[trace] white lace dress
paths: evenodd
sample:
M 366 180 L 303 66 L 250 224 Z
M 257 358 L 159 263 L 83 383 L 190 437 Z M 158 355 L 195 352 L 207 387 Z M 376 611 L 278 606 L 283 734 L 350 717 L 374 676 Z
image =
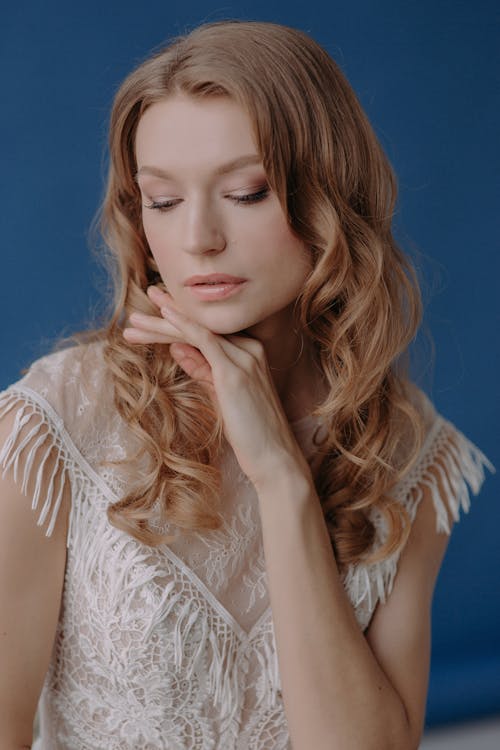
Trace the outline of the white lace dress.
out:
M 280 688 L 280 680 L 268 593 L 257 497 L 231 452 L 224 459 L 223 505 L 225 528 L 188 537 L 172 527 L 177 540 L 154 550 L 108 524 L 105 508 L 125 491 L 128 479 L 124 471 L 105 462 L 125 457 L 132 438 L 113 407 L 110 381 L 103 361 L 100 343 L 52 354 L 36 362 L 25 377 L 0 394 L 0 417 L 7 412 L 16 414 L 12 433 L 0 452 L 0 467 L 13 472 L 24 489 L 36 478 L 31 505 L 50 535 L 61 503 L 63 483 L 51 481 L 44 494 L 49 453 L 58 456 L 50 471 L 61 476 L 71 489 L 66 571 L 61 612 L 50 665 L 39 704 L 40 735 L 33 747 L 39 750 L 283 750 L 291 748 Z M 423 399 L 429 431 L 418 462 L 398 487 L 398 497 L 414 518 L 422 486 L 431 486 L 438 529 L 449 533 L 447 507 L 457 519 L 460 508 L 469 509 L 469 487 L 477 494 L 484 477 L 484 466 L 492 467 L 484 455 Z M 391 589 L 399 560 L 394 556 L 381 564 L 351 567 L 343 579 L 361 628 L 365 630 L 379 600 L 384 601 Z M 304 452 L 310 455 L 315 421 L 310 416 L 291 425 Z M 384 528 L 376 530 L 382 540 Z

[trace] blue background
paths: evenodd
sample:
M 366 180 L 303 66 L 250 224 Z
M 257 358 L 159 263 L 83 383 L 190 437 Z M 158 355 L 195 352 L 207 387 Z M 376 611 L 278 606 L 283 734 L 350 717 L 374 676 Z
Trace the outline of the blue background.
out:
M 427 321 L 419 340 L 420 363 L 416 372 L 438 409 L 480 446 L 496 466 L 500 467 L 498 389 L 499 355 L 499 228 L 498 212 L 499 152 L 499 5 L 495 2 L 354 0 L 350 3 L 287 3 L 270 0 L 228 4 L 171 2 L 32 2 L 3 6 L 0 33 L 1 147 L 0 214 L 2 245 L 0 361 L 0 388 L 18 378 L 20 369 L 48 349 L 59 335 L 83 328 L 98 308 L 104 275 L 89 249 L 88 228 L 102 195 L 107 119 L 113 94 L 130 69 L 170 36 L 184 32 L 201 22 L 230 18 L 270 20 L 304 29 L 323 45 L 341 65 L 362 102 L 398 174 L 401 194 L 396 230 L 401 243 L 414 257 L 424 280 Z M 433 627 L 433 653 L 427 725 L 500 711 L 499 476 L 489 477 L 481 496 L 454 531 L 436 591 Z M 426 331 L 431 333 L 437 350 L 433 366 L 430 362 L 431 349 Z

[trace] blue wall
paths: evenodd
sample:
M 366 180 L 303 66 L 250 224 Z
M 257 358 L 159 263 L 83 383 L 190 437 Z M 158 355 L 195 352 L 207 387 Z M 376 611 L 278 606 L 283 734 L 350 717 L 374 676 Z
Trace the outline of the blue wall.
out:
M 107 116 L 113 93 L 130 68 L 168 37 L 202 22 L 232 17 L 275 21 L 302 28 L 324 45 L 342 66 L 365 107 L 399 175 L 401 193 L 397 232 L 405 247 L 417 253 L 417 262 L 426 280 L 427 326 L 434 338 L 437 354 L 434 367 L 420 367 L 421 379 L 440 410 L 484 450 L 496 466 L 500 467 L 498 390 L 500 317 L 498 301 L 499 289 L 498 151 L 499 103 L 493 94 L 499 73 L 498 3 L 420 0 L 337 3 L 288 3 L 269 0 L 219 5 L 206 2 L 119 2 L 31 2 L 12 3 L 2 9 L 0 38 L 1 136 L 2 164 L 0 185 L 2 253 L 0 353 L 0 388 L 17 379 L 20 368 L 45 351 L 56 336 L 82 327 L 98 303 L 102 274 L 88 251 L 87 230 L 101 196 Z M 500 710 L 499 504 L 499 478 L 490 478 L 468 517 L 456 527 L 438 584 L 434 609 L 434 647 L 427 723 L 431 724 Z

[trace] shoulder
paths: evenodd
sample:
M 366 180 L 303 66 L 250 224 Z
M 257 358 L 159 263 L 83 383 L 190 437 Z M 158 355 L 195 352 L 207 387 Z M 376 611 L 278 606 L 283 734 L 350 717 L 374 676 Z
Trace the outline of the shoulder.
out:
M 29 496 L 32 509 L 38 511 L 38 523 L 45 526 L 49 536 L 54 529 L 63 497 L 74 499 L 81 494 L 82 482 L 92 473 L 91 464 L 96 456 L 101 456 L 114 415 L 111 382 L 104 362 L 102 342 L 97 342 L 67 348 L 36 360 L 23 377 L 0 394 L 0 474 L 15 481 L 23 495 Z
M 91 424 L 97 412 L 111 403 L 112 384 L 104 358 L 104 341 L 95 341 L 91 343 L 70 346 L 47 355 L 33 362 L 23 377 L 0 394 L 0 415 L 6 410 L 14 408 L 16 403 L 29 404 L 33 410 L 58 425 L 63 424 L 69 433 L 77 437 L 87 424 Z
M 445 549 L 454 523 L 459 521 L 461 513 L 468 513 L 471 503 L 471 495 L 478 495 L 485 478 L 486 468 L 494 473 L 495 469 L 483 452 L 453 423 L 438 412 L 429 398 L 422 390 L 415 389 L 414 402 L 423 418 L 424 434 L 421 449 L 406 474 L 398 481 L 391 494 L 405 509 L 411 524 L 409 536 L 404 548 L 384 562 L 390 571 L 383 601 L 391 593 L 395 579 L 400 589 L 412 579 L 421 592 L 431 596 Z
M 413 465 L 397 486 L 394 494 L 407 510 L 411 525 L 405 547 L 380 563 L 378 570 L 382 584 L 382 591 L 366 632 L 366 638 L 377 659 L 402 699 L 408 716 L 412 718 L 415 735 L 420 735 L 425 709 L 430 659 L 431 629 L 431 609 L 435 585 L 446 550 L 453 523 L 459 520 L 460 513 L 469 511 L 471 493 L 477 495 L 485 478 L 485 469 L 495 470 L 487 457 L 451 422 L 438 413 L 428 398 L 421 391 L 418 397 L 425 423 L 425 433 L 422 447 Z
M 10 386 L 8 390 L 26 388 L 34 390 L 47 399 L 54 400 L 63 394 L 66 398 L 72 392 L 78 393 L 82 388 L 89 390 L 99 385 L 106 377 L 106 367 L 104 357 L 104 341 L 100 340 L 87 343 L 71 345 L 42 357 L 32 363 L 22 378 Z
M 382 618 L 381 611 L 387 611 L 386 603 L 392 599 L 391 611 L 396 599 L 412 590 L 412 586 L 419 587 L 419 595 L 413 590 L 412 601 L 418 601 L 418 596 L 431 595 L 454 521 L 458 521 L 461 513 L 469 511 L 472 495 L 477 495 L 485 478 L 486 469 L 496 470 L 483 452 L 450 421 L 440 414 L 426 394 L 415 386 L 411 396 L 414 405 L 422 418 L 423 434 L 420 448 L 412 463 L 389 493 L 395 502 L 404 508 L 410 525 L 409 534 L 406 544 L 388 556 L 370 563 L 349 566 L 345 576 L 345 585 L 363 631 L 373 620 Z M 387 523 L 380 513 L 373 512 L 371 517 L 376 529 L 375 550 L 384 543 L 388 535 Z M 397 587 L 399 594 L 393 591 Z
M 460 511 L 467 512 L 470 507 L 470 494 L 477 495 L 485 479 L 485 470 L 496 471 L 484 453 L 452 422 L 439 413 L 427 395 L 421 390 L 415 387 L 412 399 L 423 420 L 424 433 L 421 447 L 413 463 L 394 488 L 392 494 L 405 507 L 413 521 L 424 497 L 428 507 L 433 507 L 434 513 L 433 518 L 435 531 L 450 533 L 453 521 L 459 521 Z

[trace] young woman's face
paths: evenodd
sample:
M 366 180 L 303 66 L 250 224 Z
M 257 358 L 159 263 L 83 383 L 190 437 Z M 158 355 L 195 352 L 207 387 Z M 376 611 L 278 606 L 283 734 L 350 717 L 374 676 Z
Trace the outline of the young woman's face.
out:
M 289 330 L 293 305 L 311 269 L 309 253 L 303 242 L 292 233 L 277 197 L 268 187 L 265 173 L 253 139 L 250 120 L 242 108 L 227 97 L 197 99 L 176 95 L 149 107 L 140 120 L 136 136 L 137 180 L 141 191 L 143 226 L 152 253 L 167 289 L 182 310 L 215 333 L 230 334 L 261 324 L 252 331 L 275 335 Z M 241 279 L 243 283 L 220 285 L 190 283 L 190 277 L 223 273 Z

